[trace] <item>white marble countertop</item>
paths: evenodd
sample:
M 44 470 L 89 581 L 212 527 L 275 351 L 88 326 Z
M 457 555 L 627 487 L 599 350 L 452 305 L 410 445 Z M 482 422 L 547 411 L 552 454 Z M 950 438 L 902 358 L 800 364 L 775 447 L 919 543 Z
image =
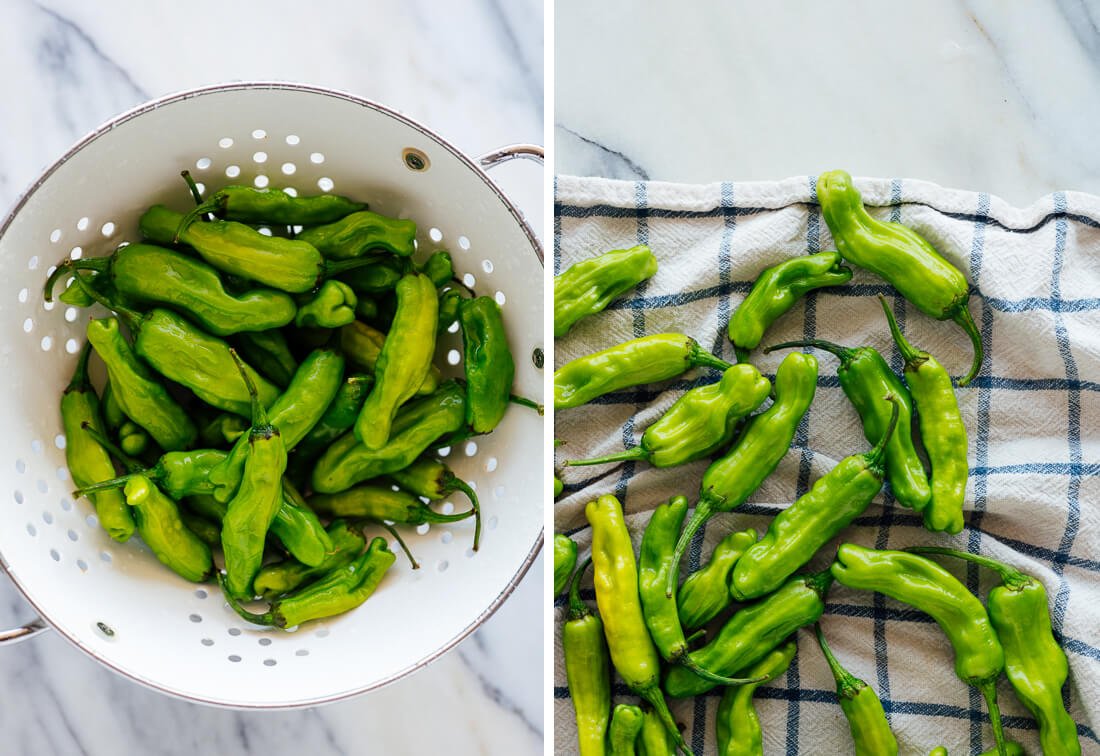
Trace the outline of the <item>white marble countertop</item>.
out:
M 978 0 L 896 3 L 850 0 L 840 4 L 717 2 L 678 3 L 558 0 L 555 13 L 555 172 L 565 174 L 702 183 L 720 180 L 772 180 L 842 168 L 861 176 L 922 178 L 949 187 L 989 192 L 1021 207 L 1054 190 L 1100 191 L 1100 154 L 1093 147 L 1094 126 L 1100 118 L 1100 38 L 1096 34 L 1100 3 L 1053 0 L 1009 4 Z
M 504 4 L 483 0 L 445 4 L 391 0 L 365 5 L 351 0 L 311 3 L 270 0 L 264 3 L 86 3 L 75 0 L 9 0 L 0 31 L 0 129 L 0 205 L 7 210 L 40 172 L 80 137 L 119 112 L 169 92 L 230 80 L 288 80 L 345 90 L 391 106 L 429 126 L 472 157 L 511 142 L 543 142 L 542 3 L 532 0 Z M 302 754 L 541 753 L 543 749 L 542 564 L 541 556 L 507 603 L 472 636 L 424 670 L 376 692 L 330 706 L 292 712 L 242 713 L 184 703 L 117 677 L 51 632 L 0 652 L 0 720 L 5 754 L 162 754 L 227 753 Z M 532 164 L 521 161 L 495 171 L 494 179 L 517 201 L 536 230 L 542 230 L 541 177 Z M 0 579 L 0 627 L 29 620 L 30 609 L 9 582 Z

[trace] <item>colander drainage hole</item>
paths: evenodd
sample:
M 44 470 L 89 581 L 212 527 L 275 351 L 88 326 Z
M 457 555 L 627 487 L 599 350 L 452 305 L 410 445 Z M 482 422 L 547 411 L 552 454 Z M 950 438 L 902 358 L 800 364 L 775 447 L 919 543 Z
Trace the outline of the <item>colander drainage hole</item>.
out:
M 482 267 L 485 273 L 491 273 L 494 269 L 493 263 L 490 260 L 486 259 L 482 261 Z
M 71 259 L 76 260 L 81 258 L 83 253 L 81 246 L 74 246 L 70 251 L 69 255 Z
M 40 479 L 36 481 L 36 486 L 39 492 L 44 493 L 48 493 L 48 486 L 45 480 Z
M 300 143 L 300 137 L 294 134 L 290 134 L 285 137 L 286 144 L 293 146 Z
M 478 447 L 476 442 L 471 441 L 466 444 L 464 451 L 468 457 L 472 457 L 476 455 L 478 451 Z
M 295 655 L 301 657 L 308 656 L 310 652 L 306 649 L 300 649 L 296 650 Z
M 310 154 L 310 161 L 315 164 L 321 164 L 325 161 L 325 156 L 319 152 L 314 152 Z
M 449 531 L 445 531 L 441 536 L 441 542 L 445 544 L 450 544 L 453 540 L 453 534 Z
M 241 171 L 240 167 L 236 165 L 230 165 L 226 167 L 225 172 L 226 176 L 230 178 L 235 178 L 239 176 Z
M 324 192 L 331 192 L 334 188 L 334 183 L 332 179 L 328 177 L 320 177 L 317 182 L 318 187 Z
M 76 320 L 79 315 L 78 310 L 73 307 L 68 307 L 65 312 L 64 317 L 67 322 L 72 323 Z
M 445 447 L 441 447 L 438 449 L 436 451 L 437 456 L 444 457 L 450 456 L 451 450 L 450 445 Z
M 461 360 L 461 356 L 459 352 L 454 349 L 450 349 L 447 354 L 446 359 L 449 365 L 457 366 Z
M 544 351 L 540 348 L 535 348 L 532 353 L 532 361 L 536 368 L 541 370 L 544 366 Z
M 33 452 L 41 454 L 44 449 L 44 445 L 42 441 L 38 439 L 34 439 L 31 443 L 31 447 Z
M 506 297 L 504 293 L 499 290 L 495 292 L 494 298 L 498 305 L 501 306 L 505 305 L 506 301 Z
M 326 628 L 321 628 L 315 632 L 315 637 L 320 638 L 324 638 L 329 636 L 330 630 Z
M 37 535 L 37 531 L 34 525 L 29 522 L 26 526 L 26 530 L 29 535 L 33 537 Z
M 266 138 L 267 134 L 264 129 L 255 129 L 252 133 L 252 137 L 258 140 Z
M 453 334 L 458 332 L 460 325 L 457 320 L 448 327 L 447 331 Z
M 430 530 L 430 525 L 427 523 L 419 525 L 416 529 L 416 533 L 419 535 L 426 535 Z
M 101 234 L 105 237 L 109 237 L 114 234 L 116 229 L 116 225 L 112 222 L 108 221 L 101 226 Z
M 26 469 L 26 465 L 25 461 L 21 459 L 17 459 L 15 464 L 16 470 L 19 474 L 25 473 Z
M 93 514 L 89 514 L 85 519 L 86 523 L 89 527 L 94 528 L 98 526 L 98 518 Z
M 61 239 L 62 233 L 61 229 L 55 229 L 50 233 L 49 239 L 51 243 L 57 243 Z
M 72 542 L 76 542 L 79 538 L 78 534 L 71 529 L 67 531 L 67 536 Z
M 237 663 L 241 661 L 241 657 L 238 655 L 234 654 L 227 657 L 229 662 Z
M 442 560 L 438 563 L 437 568 L 439 572 L 445 572 L 449 566 L 449 562 L 446 560 Z
M 65 351 L 70 354 L 74 354 L 78 352 L 81 345 L 74 339 L 71 338 L 66 341 L 65 346 Z
M 468 558 L 473 558 L 476 554 L 476 552 L 471 548 L 467 548 L 465 552 L 465 556 Z
M 434 227 L 429 230 L 429 237 L 433 242 L 438 243 L 443 240 L 443 234 L 441 230 Z
M 59 552 L 55 549 L 50 549 L 49 553 L 52 559 L 56 562 L 60 562 L 61 556 Z
M 270 646 L 272 642 L 271 638 L 263 637 L 258 640 L 259 646 Z
M 498 460 L 494 457 L 490 457 L 487 461 L 485 468 L 487 472 L 493 472 L 497 469 L 498 465 Z
M 240 628 L 233 627 L 228 629 L 228 635 L 235 637 L 240 636 L 242 632 Z
M 18 296 L 18 300 L 20 303 L 24 303 L 27 301 L 29 293 L 27 287 L 20 290 Z
M 189 620 L 194 623 L 202 623 L 203 619 L 200 614 L 195 613 L 189 614 Z
M 56 447 L 61 450 L 66 449 L 66 438 L 64 434 L 59 434 L 55 436 L 54 443 Z
M 82 559 L 78 559 L 76 562 L 77 567 L 83 572 L 86 572 L 88 569 L 88 564 Z
M 65 497 L 61 497 L 59 504 L 63 511 L 70 511 L 73 505 L 71 501 Z
M 471 273 L 467 273 L 463 275 L 462 281 L 467 287 L 472 289 L 476 284 L 476 279 Z
M 43 521 L 47 524 L 53 524 L 53 515 L 47 511 L 42 511 L 42 517 Z
M 90 223 L 90 219 L 86 216 L 79 219 L 75 227 L 80 231 L 84 231 L 89 227 Z
M 265 175 L 257 175 L 253 181 L 254 186 L 261 189 L 267 188 L 269 184 L 269 178 Z
M 277 665 L 277 660 L 270 658 L 263 661 L 264 666 L 272 667 Z
M 234 140 L 229 137 L 224 137 L 219 140 L 218 144 L 220 148 L 226 149 L 230 147 L 234 144 Z
M 469 250 L 471 245 L 469 239 L 463 235 L 458 237 L 457 243 L 459 247 L 464 250 Z M 491 272 L 492 268 L 492 264 L 490 261 L 489 267 L 485 272 Z
M 455 508 L 452 502 L 446 501 L 440 508 L 441 514 L 449 515 L 453 513 Z
M 281 170 L 284 175 L 293 175 L 296 171 L 296 166 L 293 162 L 288 162 L 281 165 Z
M 14 499 L 18 505 L 24 503 L 24 494 L 19 490 L 14 491 Z
M 106 551 L 100 551 L 100 558 L 103 562 L 108 563 L 112 562 L 112 557 L 110 553 Z
M 204 638 L 200 641 L 202 645 L 209 647 L 214 645 L 214 640 L 209 638 Z
M 34 322 L 32 318 L 25 318 L 23 325 L 23 329 L 25 333 L 29 333 L 33 330 Z
M 105 636 L 112 639 L 115 635 L 115 631 L 108 625 L 101 621 L 96 623 L 96 628 Z
M 205 599 L 208 597 L 208 593 L 203 589 L 197 589 L 194 593 L 195 596 L 200 599 Z
M 487 525 L 488 529 L 495 530 L 499 522 L 498 517 L 494 515 L 489 518 Z
M 34 270 L 38 268 L 39 262 L 39 258 L 36 254 L 29 259 L 28 264 L 28 270 Z

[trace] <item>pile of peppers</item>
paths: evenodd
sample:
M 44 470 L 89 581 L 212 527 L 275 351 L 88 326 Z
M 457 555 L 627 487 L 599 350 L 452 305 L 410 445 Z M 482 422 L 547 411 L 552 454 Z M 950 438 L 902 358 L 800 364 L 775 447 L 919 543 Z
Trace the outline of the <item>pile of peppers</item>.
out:
M 969 287 L 964 275 L 914 230 L 870 216 L 848 173 L 833 170 L 817 179 L 817 198 L 837 249 L 779 261 L 762 272 L 730 318 L 727 331 L 737 365 L 730 365 L 684 334 L 656 334 L 609 346 L 559 367 L 554 377 L 555 409 L 567 413 L 610 392 L 661 382 L 699 368 L 705 378 L 642 432 L 639 445 L 595 458 L 565 460 L 564 467 L 634 462 L 670 469 L 701 459 L 710 460 L 691 508 L 685 495 L 641 506 L 652 511 L 642 533 L 631 533 L 619 499 L 605 494 L 585 507 L 591 535 L 590 557 L 566 534 L 555 535 L 554 598 L 569 586 L 561 643 L 582 755 L 692 753 L 665 701 L 724 689 L 716 716 L 716 743 L 721 755 L 762 754 L 763 732 L 752 702 L 756 689 L 785 672 L 796 655 L 798 637 L 819 647 L 836 686 L 836 697 L 858 756 L 896 756 L 900 750 L 882 702 L 871 685 L 848 672 L 827 642 L 821 622 L 830 590 L 861 590 L 882 593 L 934 619 L 955 658 L 955 675 L 985 698 L 993 744 L 990 754 L 1024 753 L 1003 734 L 996 682 L 1005 674 L 1014 693 L 1035 717 L 1044 754 L 1081 754 L 1078 727 L 1063 704 L 1068 662 L 1052 631 L 1048 594 L 1039 580 L 989 556 L 933 545 L 892 552 L 842 542 L 827 570 L 804 573 L 805 564 L 846 530 L 887 484 L 897 504 L 915 510 L 929 533 L 959 534 L 966 524 L 967 433 L 954 388 L 971 382 L 984 363 L 981 337 L 968 310 Z M 770 380 L 749 362 L 771 326 L 811 290 L 845 285 L 854 275 L 844 262 L 879 275 L 922 314 L 957 323 L 971 340 L 974 356 L 969 371 L 955 383 L 935 356 L 909 343 L 883 295 L 883 349 L 895 347 L 905 368 L 899 376 L 874 345 L 847 346 L 817 338 L 765 346 L 763 352 L 792 347 L 812 348 L 838 358 L 839 385 L 858 415 L 870 450 L 843 459 L 776 515 L 764 534 L 733 524 L 694 573 L 681 570 L 681 558 L 701 525 L 718 512 L 732 512 L 751 497 L 787 454 L 819 382 L 818 359 L 808 351 L 787 354 Z M 563 339 L 581 318 L 593 319 L 618 296 L 658 273 L 657 258 L 648 247 L 635 247 L 588 258 L 557 277 L 555 336 Z M 1001 579 L 983 601 L 930 556 L 946 556 L 978 564 Z M 598 614 L 581 598 L 581 580 L 590 564 Z M 615 673 L 638 700 L 627 702 L 611 696 Z M 921 752 L 946 753 L 944 747 L 925 743 Z M 568 487 L 555 475 L 555 498 Z
M 88 321 L 86 342 L 60 404 L 67 460 L 79 496 L 88 496 L 105 531 L 119 543 L 137 534 L 164 565 L 189 582 L 218 581 L 233 609 L 250 622 L 286 628 L 351 610 L 368 600 L 395 559 L 385 538 L 366 536 L 365 528 L 386 530 L 418 567 L 395 527 L 473 520 L 473 549 L 480 547 L 481 514 L 476 492 L 441 459 L 444 447 L 494 430 L 515 398 L 511 394 L 515 370 L 500 305 L 458 283 L 449 252 L 440 249 L 417 260 L 416 222 L 379 215 L 359 201 L 332 194 L 293 196 L 281 190 L 228 185 L 204 200 L 187 172 L 182 174 L 197 204 L 184 214 L 156 204 L 140 218 L 141 238 L 104 256 L 62 260 L 52 269 L 43 290 L 47 302 L 64 281 L 63 303 L 78 307 L 102 304 L 110 313 Z M 434 363 L 438 333 L 461 331 L 465 347 L 463 377 L 445 379 Z M 444 515 L 431 506 L 457 492 L 470 500 L 469 508 Z M 103 363 L 107 379 L 101 392 L 92 385 L 88 366 L 93 355 Z M 244 606 L 260 596 L 270 604 L 262 613 Z

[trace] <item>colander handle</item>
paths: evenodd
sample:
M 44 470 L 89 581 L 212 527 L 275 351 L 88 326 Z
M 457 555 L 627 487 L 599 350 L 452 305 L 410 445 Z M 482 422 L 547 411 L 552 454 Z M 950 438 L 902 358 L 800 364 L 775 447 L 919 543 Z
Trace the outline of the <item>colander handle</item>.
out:
M 501 147 L 477 158 L 477 162 L 483 169 L 488 170 L 515 159 L 527 159 L 535 161 L 541 165 L 544 161 L 544 148 L 538 145 L 528 144 L 513 144 Z
M 0 644 L 9 643 L 14 643 L 28 639 L 48 629 L 44 621 L 40 617 L 20 627 L 0 631 Z

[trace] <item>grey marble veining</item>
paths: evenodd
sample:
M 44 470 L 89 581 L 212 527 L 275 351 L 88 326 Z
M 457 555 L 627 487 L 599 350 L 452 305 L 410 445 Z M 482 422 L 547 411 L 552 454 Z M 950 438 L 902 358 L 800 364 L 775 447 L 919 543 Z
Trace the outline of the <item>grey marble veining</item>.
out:
M 233 80 L 282 79 L 341 89 L 387 104 L 426 124 L 469 155 L 479 155 L 508 142 L 542 143 L 543 7 L 537 0 L 477 0 L 443 4 L 425 0 L 363 3 L 345 0 L 314 4 L 273 0 L 262 4 L 201 2 L 87 3 L 76 0 L 6 0 L 0 25 L 0 156 L 0 203 L 5 211 L 42 170 L 77 139 L 112 116 L 154 97 L 197 86 Z M 541 753 L 543 748 L 542 561 L 540 557 L 508 602 L 475 634 L 425 669 L 374 693 L 312 710 L 268 713 L 221 710 L 175 700 L 116 676 L 52 633 L 0 650 L 0 728 L 4 733 L 2 754 L 166 754 L 225 753 L 304 754 Z M 494 177 L 517 200 L 536 229 L 541 229 L 541 180 L 535 167 L 505 166 Z M 32 611 L 6 579 L 0 578 L 0 627 L 29 620 Z

